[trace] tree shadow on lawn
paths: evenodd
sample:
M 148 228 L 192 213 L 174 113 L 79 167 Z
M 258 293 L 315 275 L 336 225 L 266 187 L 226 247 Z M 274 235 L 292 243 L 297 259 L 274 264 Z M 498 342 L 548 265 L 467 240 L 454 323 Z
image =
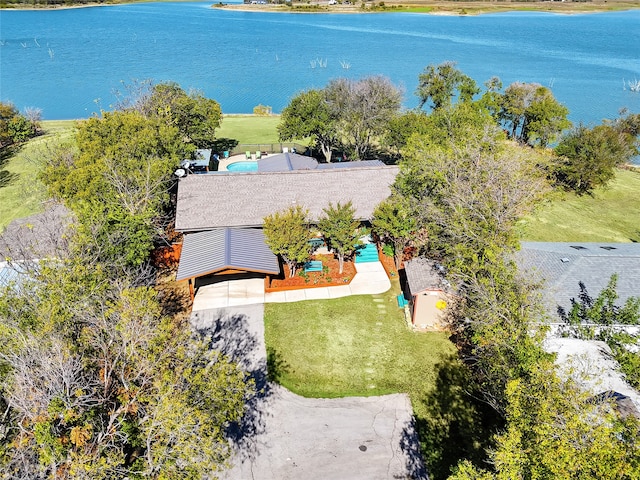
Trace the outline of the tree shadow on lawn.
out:
M 487 405 L 472 397 L 469 390 L 470 379 L 468 370 L 456 355 L 449 355 L 436 365 L 437 377 L 435 388 L 422 397 L 416 399 L 416 427 L 423 455 L 432 480 L 446 479 L 450 474 L 452 469 L 461 459 L 467 459 L 479 466 L 485 467 L 486 449 L 492 446 L 492 435 L 503 425 L 501 418 Z
M 12 145 L 11 146 L 7 146 L 0 149 L 0 188 L 5 187 L 9 185 L 18 178 L 18 174 L 4 170 L 3 169 L 4 167 L 14 155 L 16 155 L 20 149 L 18 146 Z
M 256 390 L 245 399 L 245 412 L 242 419 L 229 425 L 226 432 L 227 437 L 233 445 L 242 462 L 255 459 L 256 453 L 254 438 L 265 431 L 265 424 L 266 407 L 272 394 L 272 390 L 268 382 L 267 367 L 267 360 L 264 355 L 262 342 L 251 328 L 249 323 L 250 319 L 247 315 L 240 313 L 230 313 L 225 308 L 213 311 L 196 312 L 195 316 L 203 315 L 207 318 L 197 318 L 196 331 L 200 338 L 207 341 L 210 347 L 224 354 L 232 361 L 236 363 L 248 374 L 248 378 L 253 380 Z

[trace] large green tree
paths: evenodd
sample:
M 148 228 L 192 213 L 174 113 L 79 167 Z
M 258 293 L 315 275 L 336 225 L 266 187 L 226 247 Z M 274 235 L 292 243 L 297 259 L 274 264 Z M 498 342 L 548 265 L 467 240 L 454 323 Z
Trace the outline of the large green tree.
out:
M 527 83 L 515 82 L 508 86 L 502 96 L 501 110 L 499 116 L 511 138 L 529 144 L 545 147 L 551 142 L 564 130 L 571 126 L 568 116 L 568 109 L 557 101 L 549 89 L 535 83 Z
M 266 243 L 273 252 L 281 257 L 289 267 L 289 276 L 293 278 L 299 265 L 309 259 L 311 250 L 311 246 L 309 240 L 311 236 L 309 226 L 307 211 L 298 205 L 276 213 L 264 218 L 263 231 L 264 231 Z
M 74 145 L 48 159 L 41 176 L 51 195 L 61 199 L 76 213 L 78 220 L 77 230 L 87 248 L 93 249 L 96 258 L 112 263 L 115 275 L 124 268 L 140 266 L 146 261 L 155 241 L 162 239 L 170 219 L 168 215 L 170 204 L 169 190 L 173 182 L 172 173 L 179 161 L 187 156 L 193 147 L 185 142 L 177 127 L 169 125 L 159 119 L 149 119 L 135 111 L 104 112 L 103 117 L 93 117 L 78 124 Z
M 360 230 L 360 222 L 354 218 L 355 210 L 350 201 L 345 204 L 338 203 L 334 206 L 331 202 L 328 207 L 323 209 L 324 215 L 318 222 L 318 226 L 327 240 L 329 246 L 337 256 L 339 264 L 339 274 L 342 274 L 344 265 L 344 258 L 352 255 L 355 251 L 361 235 Z
M 163 316 L 157 293 L 151 288 L 134 288 L 121 278 L 115 283 L 105 273 L 105 265 L 87 263 L 85 258 L 72 256 L 68 259 L 41 263 L 33 280 L 25 280 L 20 289 L 5 290 L 0 298 L 0 394 L 5 403 L 0 451 L 0 469 L 6 479 L 76 479 L 133 478 L 167 479 L 172 478 L 201 478 L 220 469 L 229 457 L 230 447 L 224 436 L 225 427 L 243 415 L 245 400 L 253 388 L 240 368 L 211 347 L 210 341 L 190 335 L 188 326 Z
M 490 454 L 489 462 L 494 469 L 478 468 L 467 462 L 460 464 L 449 480 L 502 480 L 523 479 L 542 480 L 578 478 L 588 480 L 630 480 L 640 477 L 640 439 L 637 419 L 621 419 L 617 414 L 613 405 L 605 401 L 597 402 L 571 382 L 559 379 L 552 367 L 542 363 L 529 380 L 518 379 L 509 382 L 506 391 L 508 401 L 506 430 L 497 437 L 497 446 Z
M 591 193 L 595 188 L 606 185 L 614 176 L 615 168 L 628 162 L 632 157 L 638 153 L 635 136 L 619 129 L 614 125 L 605 124 L 590 128 L 580 125 L 562 137 L 555 150 L 558 159 L 551 167 L 553 176 L 558 184 L 581 195 Z
M 358 80 L 354 80 L 342 78 L 331 81 L 325 89 L 330 108 L 338 122 L 339 130 L 345 146 L 357 160 L 367 159 L 373 153 L 375 144 L 382 138 L 388 127 L 390 120 L 399 113 L 402 99 L 402 92 L 385 76 L 370 76 Z
M 457 96 L 461 102 L 467 102 L 472 100 L 473 96 L 480 91 L 475 81 L 456 68 L 456 62 L 447 61 L 437 65 L 428 65 L 419 76 L 419 83 L 415 94 L 420 98 L 419 109 L 428 104 L 434 110 L 450 106 L 454 97 Z
M 177 83 L 170 82 L 153 85 L 150 94 L 142 97 L 137 108 L 150 118 L 159 118 L 168 125 L 177 127 L 184 139 L 198 148 L 211 148 L 215 141 L 215 130 L 220 127 L 222 119 L 222 111 L 219 104 L 215 100 L 207 98 L 200 92 L 194 91 L 186 93 Z
M 400 164 L 400 172 L 394 187 L 398 193 L 414 203 L 418 227 L 429 232 L 429 248 L 470 272 L 486 260 L 497 258 L 501 252 L 516 245 L 518 238 L 513 228 L 518 219 L 530 211 L 546 190 L 545 174 L 537 165 L 544 160 L 530 150 L 504 141 L 501 132 L 488 114 L 478 113 L 473 107 L 459 105 L 452 109 L 443 109 L 432 114 L 434 122 L 429 135 L 412 137 L 405 151 L 405 158 Z
M 280 141 L 285 141 L 297 138 L 311 138 L 322 152 L 327 162 L 331 161 L 333 149 L 339 145 L 339 140 L 337 120 L 332 109 L 330 109 L 324 90 L 312 89 L 296 95 L 282 112 L 280 122 L 277 127 Z

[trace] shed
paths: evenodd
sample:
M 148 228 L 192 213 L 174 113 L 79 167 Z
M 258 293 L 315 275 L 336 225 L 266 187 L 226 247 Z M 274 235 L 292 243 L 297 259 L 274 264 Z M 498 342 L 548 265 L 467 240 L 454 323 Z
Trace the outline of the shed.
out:
M 406 279 L 403 286 L 403 290 L 408 298 L 412 324 L 416 327 L 423 329 L 442 329 L 444 321 L 444 310 L 449 300 L 448 283 L 444 278 L 444 269 L 436 261 L 422 257 L 418 257 L 405 262 L 404 275 Z

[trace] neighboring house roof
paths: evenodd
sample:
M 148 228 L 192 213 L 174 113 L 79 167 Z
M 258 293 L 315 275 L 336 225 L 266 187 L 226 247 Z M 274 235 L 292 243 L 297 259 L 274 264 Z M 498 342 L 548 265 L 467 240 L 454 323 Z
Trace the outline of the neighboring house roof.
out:
M 201 276 L 226 270 L 241 270 L 273 274 L 279 273 L 280 269 L 278 259 L 266 245 L 263 232 L 259 229 L 241 229 L 224 228 L 194 233 L 184 237 L 177 275 L 177 281 Z
M 442 271 L 442 267 L 432 260 L 422 257 L 416 257 L 404 263 L 407 282 L 411 295 L 415 295 L 424 290 L 444 290 Z
M 621 304 L 630 297 L 640 296 L 640 244 L 634 243 L 546 242 L 522 242 L 521 249 L 516 255 L 516 262 L 520 269 L 537 280 L 544 280 L 544 301 L 550 314 L 556 314 L 558 304 L 566 309 L 570 308 L 570 298 L 577 298 L 580 292 L 579 282 L 583 283 L 592 297 L 596 297 L 607 285 L 612 274 L 618 274 L 617 292 Z
M 183 232 L 191 232 L 223 227 L 262 226 L 264 217 L 292 206 L 299 205 L 308 210 L 310 221 L 316 221 L 324 215 L 323 210 L 330 204 L 352 202 L 356 219 L 365 220 L 371 218 L 374 208 L 389 196 L 398 171 L 398 166 L 335 169 L 326 170 L 307 170 L 267 173 L 238 173 L 226 175 L 190 175 L 179 180 L 175 230 Z
M 613 358 L 612 352 L 606 343 L 601 341 L 590 341 L 568 338 L 547 338 L 544 342 L 544 349 L 557 354 L 555 363 L 560 367 L 560 374 L 566 378 L 571 378 L 586 391 L 595 396 L 611 396 L 611 392 L 618 392 L 618 398 L 612 397 L 616 401 L 625 399 L 619 397 L 625 396 L 633 404 L 626 407 L 628 411 L 623 413 L 635 414 L 633 410 L 637 412 L 640 407 L 640 394 L 626 383 L 623 375 L 619 370 L 619 365 Z

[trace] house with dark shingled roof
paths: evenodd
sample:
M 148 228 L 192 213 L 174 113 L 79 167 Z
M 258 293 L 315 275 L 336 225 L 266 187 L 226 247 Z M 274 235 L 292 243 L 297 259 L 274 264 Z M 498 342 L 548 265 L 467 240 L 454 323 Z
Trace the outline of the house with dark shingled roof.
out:
M 330 204 L 351 202 L 355 210 L 355 217 L 362 221 L 369 221 L 377 205 L 391 194 L 391 187 L 399 171 L 397 166 L 387 166 L 379 162 L 372 163 L 354 162 L 352 167 L 255 172 L 240 172 L 198 175 L 189 175 L 179 180 L 178 189 L 175 229 L 185 234 L 177 280 L 188 279 L 193 294 L 195 279 L 203 275 L 246 272 L 273 274 L 273 261 L 275 257 L 265 245 L 261 229 L 264 217 L 298 204 L 309 212 L 309 218 L 313 223 L 323 216 L 323 210 Z M 257 230 L 258 234 L 250 234 L 247 229 Z
M 577 298 L 580 292 L 579 283 L 583 283 L 591 296 L 597 296 L 607 285 L 613 273 L 618 275 L 617 288 L 620 304 L 624 303 L 628 298 L 640 296 L 640 243 L 555 242 L 522 242 L 520 251 L 516 254 L 515 260 L 521 271 L 532 276 L 534 280 L 543 281 L 543 299 L 547 312 L 556 319 L 558 306 L 568 309 L 571 305 L 570 298 Z

